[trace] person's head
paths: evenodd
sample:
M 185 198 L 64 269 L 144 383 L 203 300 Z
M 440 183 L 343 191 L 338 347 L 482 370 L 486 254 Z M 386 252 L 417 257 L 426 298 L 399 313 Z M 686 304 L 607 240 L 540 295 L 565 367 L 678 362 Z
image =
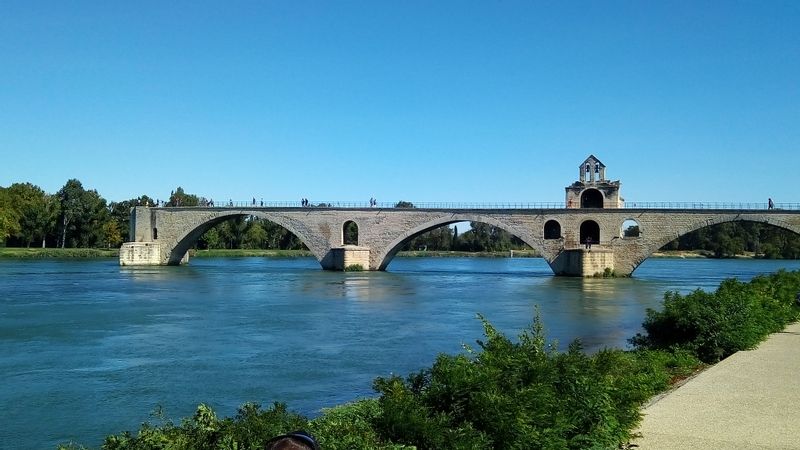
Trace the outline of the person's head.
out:
M 309 434 L 303 431 L 296 431 L 294 432 L 278 436 L 271 439 L 265 444 L 264 450 L 321 450 L 315 439 Z

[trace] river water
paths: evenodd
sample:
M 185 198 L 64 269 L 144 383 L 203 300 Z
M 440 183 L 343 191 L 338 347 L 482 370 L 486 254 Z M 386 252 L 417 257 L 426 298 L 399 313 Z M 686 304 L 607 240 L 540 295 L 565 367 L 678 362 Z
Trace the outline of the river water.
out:
M 242 403 L 284 401 L 294 411 L 313 416 L 322 408 L 372 395 L 371 382 L 377 376 L 409 373 L 430 365 L 439 352 L 455 353 L 483 336 L 477 312 L 512 337 L 530 325 L 537 305 L 549 336 L 563 346 L 580 337 L 588 350 L 625 346 L 627 338 L 638 332 L 646 309 L 658 307 L 665 290 L 713 289 L 725 277 L 746 279 L 783 268 L 800 270 L 800 261 L 680 259 L 649 259 L 628 279 L 554 278 L 544 260 L 533 258 L 396 258 L 385 273 L 339 273 L 322 271 L 314 258 L 228 258 L 193 260 L 187 267 L 120 268 L 114 260 L 0 260 L 0 448 L 53 448 L 58 443 L 73 441 L 97 448 L 105 435 L 138 428 L 158 406 L 174 421 L 192 414 L 199 402 L 208 403 L 221 416 L 231 416 Z

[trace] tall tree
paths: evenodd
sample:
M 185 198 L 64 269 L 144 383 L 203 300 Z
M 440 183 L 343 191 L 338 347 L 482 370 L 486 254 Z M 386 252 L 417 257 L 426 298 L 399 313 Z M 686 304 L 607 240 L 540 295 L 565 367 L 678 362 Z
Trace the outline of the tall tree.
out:
M 186 207 L 191 206 L 199 206 L 199 199 L 197 195 L 189 194 L 185 193 L 182 187 L 178 187 L 176 190 L 171 192 L 169 201 L 166 206 L 182 206 Z
M 80 181 L 71 178 L 57 194 L 61 207 L 61 228 L 60 247 L 65 248 L 69 240 L 70 246 L 83 247 L 92 247 L 97 245 L 101 242 L 102 234 L 102 225 L 108 220 L 109 214 L 105 200 L 94 190 L 85 190 Z
M 28 247 L 36 240 L 40 240 L 42 247 L 46 247 L 46 237 L 56 226 L 60 207 L 57 198 L 44 192 L 41 188 L 30 183 L 15 183 L 8 188 L 14 204 L 19 213 L 19 229 L 15 236 L 22 245 Z
M 5 243 L 6 238 L 18 232 L 19 228 L 19 213 L 13 206 L 13 202 L 8 189 L 0 187 L 0 243 Z

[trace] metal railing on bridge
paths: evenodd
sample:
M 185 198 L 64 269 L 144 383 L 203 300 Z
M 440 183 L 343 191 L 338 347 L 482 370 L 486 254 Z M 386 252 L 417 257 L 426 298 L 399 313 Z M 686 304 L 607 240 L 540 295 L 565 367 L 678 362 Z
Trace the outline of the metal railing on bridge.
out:
M 425 209 L 476 209 L 564 209 L 567 205 L 563 202 L 506 202 L 492 203 L 470 202 L 410 202 L 410 207 L 398 202 L 378 202 L 372 207 L 368 201 L 309 201 L 308 208 L 398 208 L 409 207 Z M 768 210 L 767 202 L 744 203 L 738 202 L 646 202 L 630 201 L 623 204 L 622 208 L 629 209 L 667 209 L 698 210 L 702 209 L 719 210 Z M 304 207 L 300 201 L 234 201 L 230 200 L 226 202 L 205 202 L 199 206 L 205 207 L 228 208 L 254 208 L 267 207 L 271 208 Z M 800 203 L 774 203 L 774 210 L 800 210 Z

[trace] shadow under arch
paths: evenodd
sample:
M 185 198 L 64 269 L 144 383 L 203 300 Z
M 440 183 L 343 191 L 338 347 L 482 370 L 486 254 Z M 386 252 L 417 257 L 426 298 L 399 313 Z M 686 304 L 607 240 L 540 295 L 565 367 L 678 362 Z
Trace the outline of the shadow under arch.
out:
M 312 241 L 297 224 L 280 216 L 260 211 L 237 210 L 221 212 L 205 221 L 193 224 L 182 231 L 174 241 L 167 246 L 171 248 L 167 261 L 167 265 L 176 265 L 180 264 L 185 254 L 199 239 L 207 231 L 218 224 L 235 218 L 253 216 L 277 224 L 296 236 L 302 243 L 306 245 L 320 263 L 328 252 L 327 248 L 323 248 L 311 245 Z
M 654 253 L 673 240 L 678 239 L 692 232 L 705 228 L 724 223 L 747 222 L 763 224 L 782 229 L 793 233 L 800 236 L 800 226 L 794 226 L 785 222 L 767 216 L 763 218 L 738 217 L 730 218 L 714 218 L 698 220 L 684 227 L 674 234 L 657 239 L 651 244 L 644 248 L 640 258 L 634 262 L 631 272 Z
M 407 231 L 392 241 L 385 247 L 383 252 L 377 256 L 377 261 L 379 261 L 378 270 L 386 270 L 386 268 L 396 255 L 407 242 L 423 234 L 438 228 L 460 222 L 475 222 L 484 223 L 506 231 L 521 240 L 541 254 L 544 254 L 544 248 L 540 239 L 536 239 L 531 235 L 508 225 L 493 218 L 481 215 L 463 214 L 455 214 L 450 216 L 435 219 L 419 225 Z

